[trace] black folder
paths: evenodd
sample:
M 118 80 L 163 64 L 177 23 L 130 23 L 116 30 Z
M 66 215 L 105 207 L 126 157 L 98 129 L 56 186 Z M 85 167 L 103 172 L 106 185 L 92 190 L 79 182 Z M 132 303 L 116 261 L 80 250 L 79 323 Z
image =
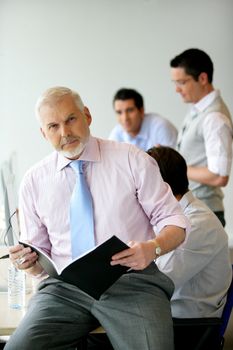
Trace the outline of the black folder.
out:
M 29 247 L 38 254 L 38 261 L 43 268 L 48 274 L 51 277 L 58 279 L 76 286 L 94 298 L 99 299 L 102 294 L 123 274 L 126 273 L 129 268 L 121 265 L 112 266 L 110 265 L 111 257 L 115 254 L 125 249 L 129 248 L 125 243 L 115 236 L 112 237 L 90 251 L 72 261 L 68 266 L 59 271 L 52 259 L 48 256 L 40 249 L 31 244 L 23 242 L 18 242 L 26 247 Z

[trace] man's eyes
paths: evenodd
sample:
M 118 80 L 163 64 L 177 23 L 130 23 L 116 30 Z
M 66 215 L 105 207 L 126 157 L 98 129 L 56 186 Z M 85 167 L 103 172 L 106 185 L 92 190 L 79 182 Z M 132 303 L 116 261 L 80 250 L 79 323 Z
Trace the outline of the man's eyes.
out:
M 70 121 L 76 120 L 76 117 L 72 116 L 74 117 L 71 117 L 67 120 Z
M 69 123 L 77 120 L 77 117 L 75 116 L 71 116 L 67 119 L 66 123 Z
M 48 124 L 48 129 L 51 130 L 55 130 L 59 128 L 59 124 L 50 124 L 49 126 Z M 78 119 L 74 116 L 72 116 L 68 118 L 65 123 L 67 124 L 71 122 L 75 121 Z
M 124 113 L 129 113 L 134 112 L 135 109 L 133 108 L 128 108 L 127 110 L 121 111 L 116 111 L 116 114 L 120 115 Z
M 58 126 L 58 124 L 53 124 L 49 125 L 48 129 L 49 127 L 49 130 L 54 129 L 56 129 Z

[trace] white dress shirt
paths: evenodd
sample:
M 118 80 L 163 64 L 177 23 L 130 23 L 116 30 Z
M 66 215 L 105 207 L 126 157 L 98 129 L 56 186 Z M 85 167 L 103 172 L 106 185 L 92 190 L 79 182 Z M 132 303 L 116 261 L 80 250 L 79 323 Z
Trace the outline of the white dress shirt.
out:
M 203 132 L 205 143 L 206 152 L 208 167 L 209 170 L 214 173 L 223 176 L 227 176 L 230 174 L 232 159 L 232 145 L 233 129 L 231 120 L 222 113 L 218 112 L 210 112 L 203 122 Z M 210 106 L 217 96 L 220 96 L 220 92 L 218 90 L 214 90 L 203 98 L 197 103 L 192 106 L 191 113 L 195 114 L 196 112 L 199 113 L 205 110 L 209 106 Z

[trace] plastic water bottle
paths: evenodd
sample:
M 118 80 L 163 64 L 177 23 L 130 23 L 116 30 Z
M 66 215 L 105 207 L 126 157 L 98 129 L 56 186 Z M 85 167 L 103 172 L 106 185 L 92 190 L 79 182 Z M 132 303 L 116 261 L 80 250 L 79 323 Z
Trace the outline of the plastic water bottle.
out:
M 25 275 L 24 271 L 17 269 L 12 263 L 8 268 L 8 304 L 11 308 L 16 309 L 20 309 L 24 307 L 25 305 Z

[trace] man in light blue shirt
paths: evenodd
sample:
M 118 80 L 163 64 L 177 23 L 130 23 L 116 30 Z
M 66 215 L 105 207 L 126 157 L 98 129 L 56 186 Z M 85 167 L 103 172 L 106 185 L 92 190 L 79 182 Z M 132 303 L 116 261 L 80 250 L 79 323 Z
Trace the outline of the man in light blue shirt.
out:
M 113 100 L 113 104 L 118 120 L 119 124 L 115 126 L 110 134 L 109 139 L 121 142 L 124 142 L 133 144 L 145 151 L 156 145 L 161 145 L 175 147 L 177 138 L 177 130 L 171 122 L 158 114 L 153 113 L 147 114 L 144 113 L 144 108 L 143 97 L 136 90 L 123 88 L 116 92 Z

